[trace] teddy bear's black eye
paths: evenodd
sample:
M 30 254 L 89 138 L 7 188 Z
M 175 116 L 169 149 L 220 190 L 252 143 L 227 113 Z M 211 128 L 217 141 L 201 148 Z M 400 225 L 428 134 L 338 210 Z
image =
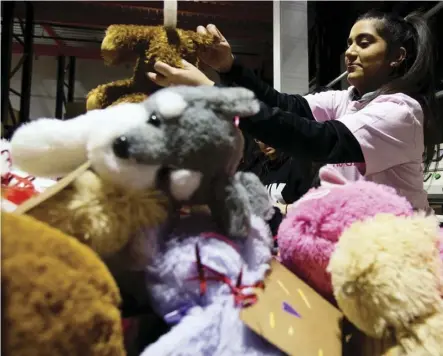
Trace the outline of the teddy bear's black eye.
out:
M 161 121 L 159 115 L 155 113 L 152 113 L 147 121 L 147 123 L 152 125 L 156 127 L 159 127 L 161 125 Z

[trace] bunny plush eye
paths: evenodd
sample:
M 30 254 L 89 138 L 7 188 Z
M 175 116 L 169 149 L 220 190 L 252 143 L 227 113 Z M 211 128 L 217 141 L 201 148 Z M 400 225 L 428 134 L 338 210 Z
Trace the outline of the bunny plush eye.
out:
M 151 114 L 147 121 L 147 123 L 156 127 L 159 127 L 161 124 L 161 120 L 160 116 L 156 113 L 155 112 Z

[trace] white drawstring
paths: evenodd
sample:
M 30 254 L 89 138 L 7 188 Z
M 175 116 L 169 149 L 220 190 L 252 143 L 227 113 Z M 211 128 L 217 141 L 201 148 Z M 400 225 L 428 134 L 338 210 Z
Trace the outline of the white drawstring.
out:
M 177 25 L 177 11 L 178 1 L 176 0 L 164 0 L 164 27 L 171 29 L 175 29 Z

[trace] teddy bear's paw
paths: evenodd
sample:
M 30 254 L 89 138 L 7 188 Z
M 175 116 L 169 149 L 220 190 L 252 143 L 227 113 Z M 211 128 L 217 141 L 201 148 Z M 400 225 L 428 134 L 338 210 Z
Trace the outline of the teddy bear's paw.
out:
M 109 106 L 114 105 L 118 102 L 118 103 L 129 102 L 139 102 L 144 100 L 140 100 L 140 93 L 133 93 L 135 90 L 133 81 L 130 79 L 123 79 L 110 83 L 101 85 L 93 89 L 87 94 L 86 107 L 87 111 L 99 109 L 103 109 Z

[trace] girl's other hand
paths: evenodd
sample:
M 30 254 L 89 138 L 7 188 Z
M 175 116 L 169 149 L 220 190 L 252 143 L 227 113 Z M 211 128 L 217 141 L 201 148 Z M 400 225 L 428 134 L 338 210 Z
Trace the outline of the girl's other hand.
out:
M 215 25 L 210 24 L 205 27 L 203 26 L 197 26 L 197 32 L 200 33 L 205 34 L 209 33 L 216 37 L 219 41 L 215 46 L 208 47 L 203 49 L 199 51 L 199 58 L 205 63 L 214 69 L 220 72 L 229 72 L 232 66 L 233 62 L 233 57 L 231 47 L 228 42 Z
M 277 207 L 283 215 L 286 215 L 291 208 L 291 204 L 287 205 L 288 204 L 274 203 L 274 207 Z

